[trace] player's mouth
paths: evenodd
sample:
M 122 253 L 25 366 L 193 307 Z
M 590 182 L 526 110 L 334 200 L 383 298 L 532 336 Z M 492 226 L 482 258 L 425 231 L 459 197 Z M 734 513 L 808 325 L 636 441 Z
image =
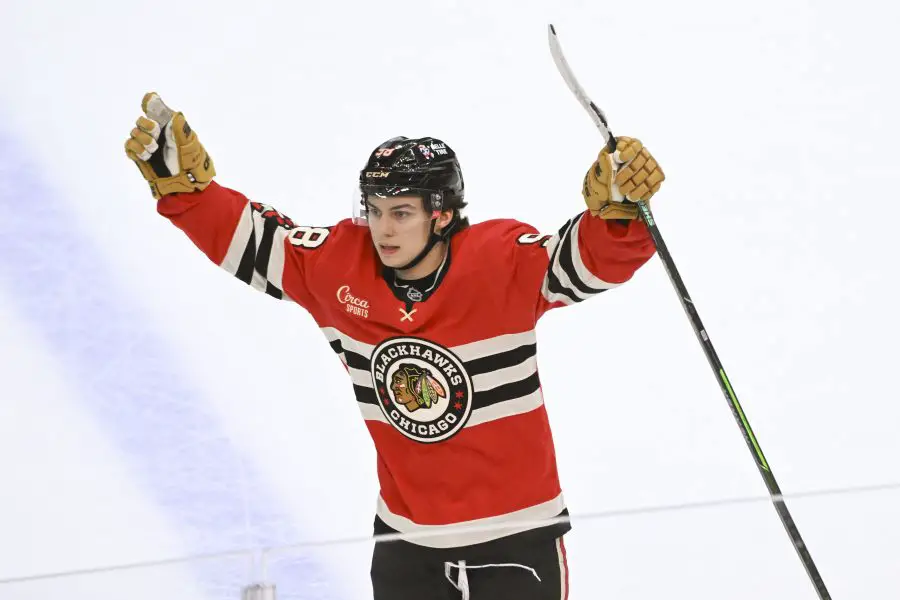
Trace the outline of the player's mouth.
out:
M 379 244 L 379 249 L 383 255 L 388 256 L 395 254 L 400 249 L 399 246 L 395 246 L 382 244 Z

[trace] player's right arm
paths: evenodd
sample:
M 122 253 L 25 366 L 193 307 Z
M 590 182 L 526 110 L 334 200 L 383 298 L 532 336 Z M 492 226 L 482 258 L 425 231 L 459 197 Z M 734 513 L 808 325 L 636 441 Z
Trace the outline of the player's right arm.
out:
M 126 143 L 126 154 L 135 162 L 147 181 L 158 203 L 157 210 L 185 233 L 193 243 L 215 263 L 245 283 L 276 298 L 291 299 L 308 308 L 312 301 L 308 283 L 310 271 L 319 254 L 318 250 L 332 233 L 330 228 L 299 226 L 270 206 L 251 201 L 238 192 L 219 185 L 211 179 L 216 175 L 213 162 L 182 114 L 171 111 L 153 92 L 145 96 L 142 105 L 145 115 L 139 118 Z

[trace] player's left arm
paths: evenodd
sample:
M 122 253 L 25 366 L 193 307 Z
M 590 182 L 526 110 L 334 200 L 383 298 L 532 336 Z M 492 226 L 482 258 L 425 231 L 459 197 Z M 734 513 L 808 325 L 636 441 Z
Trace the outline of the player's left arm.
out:
M 619 136 L 615 153 L 604 149 L 586 172 L 582 193 L 588 209 L 566 223 L 554 236 L 541 236 L 533 231 L 520 233 L 516 241 L 519 246 L 516 271 L 528 288 L 540 287 L 536 310 L 537 317 L 550 309 L 577 303 L 627 282 L 655 253 L 655 248 L 646 226 L 639 218 L 638 207 L 633 203 L 640 200 L 648 202 L 659 189 L 665 177 L 657 162 L 639 140 Z

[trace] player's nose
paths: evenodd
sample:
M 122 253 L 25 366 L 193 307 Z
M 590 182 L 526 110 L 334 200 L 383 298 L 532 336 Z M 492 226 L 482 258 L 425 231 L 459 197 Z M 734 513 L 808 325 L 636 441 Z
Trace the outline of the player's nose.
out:
M 393 237 L 396 233 L 394 225 L 390 219 L 383 219 L 380 224 L 380 231 L 381 237 L 385 238 L 389 238 Z

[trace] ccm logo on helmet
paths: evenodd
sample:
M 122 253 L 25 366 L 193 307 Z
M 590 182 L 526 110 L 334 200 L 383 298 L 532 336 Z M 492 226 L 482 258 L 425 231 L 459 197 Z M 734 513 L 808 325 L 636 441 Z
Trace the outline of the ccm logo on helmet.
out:
M 379 171 L 381 172 L 367 172 L 365 173 L 365 177 L 370 178 L 386 178 L 389 176 L 389 172 Z

